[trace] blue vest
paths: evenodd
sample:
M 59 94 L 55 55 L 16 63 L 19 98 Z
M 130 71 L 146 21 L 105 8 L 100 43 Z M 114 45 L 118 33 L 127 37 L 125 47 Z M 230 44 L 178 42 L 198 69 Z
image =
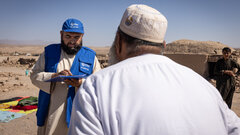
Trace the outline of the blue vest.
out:
M 94 62 L 96 53 L 92 50 L 89 48 L 85 47 L 81 47 L 81 48 L 76 55 L 70 70 L 73 75 L 80 75 L 89 76 L 93 71 Z M 60 60 L 61 50 L 61 45 L 59 44 L 53 44 L 46 47 L 45 48 L 45 72 L 52 72 L 56 73 L 57 71 L 57 67 Z M 50 103 L 50 99 L 51 95 L 47 93 L 42 90 L 39 91 L 38 102 L 38 109 L 36 114 L 37 118 L 37 125 L 39 126 L 43 126 L 45 122 L 45 120 L 48 114 L 49 105 Z M 68 126 L 69 128 L 71 114 L 72 106 L 72 102 L 75 95 L 75 88 L 70 85 L 68 91 L 67 99 L 66 120 Z

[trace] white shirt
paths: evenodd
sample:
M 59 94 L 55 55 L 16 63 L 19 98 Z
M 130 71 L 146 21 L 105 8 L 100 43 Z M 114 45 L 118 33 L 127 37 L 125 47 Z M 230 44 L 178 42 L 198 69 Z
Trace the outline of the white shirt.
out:
M 69 135 L 80 135 L 84 134 L 99 135 L 187 135 L 224 135 L 231 134 L 233 135 L 240 134 L 240 121 L 236 114 L 227 107 L 216 88 L 209 83 L 203 78 L 192 70 L 186 67 L 176 63 L 168 58 L 160 55 L 147 54 L 141 56 L 130 58 L 110 67 L 104 69 L 89 77 L 80 88 L 74 100 L 70 126 L 69 131 Z

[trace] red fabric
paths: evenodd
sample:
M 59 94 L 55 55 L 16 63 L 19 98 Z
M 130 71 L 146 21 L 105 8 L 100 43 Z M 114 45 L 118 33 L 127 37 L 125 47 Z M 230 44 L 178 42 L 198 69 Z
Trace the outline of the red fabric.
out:
M 10 107 L 14 110 L 24 110 L 25 111 L 35 109 L 39 106 L 35 105 L 23 106 L 18 105 L 16 106 L 15 106 Z
M 26 96 L 28 97 L 23 97 L 19 99 L 15 100 L 17 101 L 24 100 L 22 99 L 29 98 L 31 96 Z

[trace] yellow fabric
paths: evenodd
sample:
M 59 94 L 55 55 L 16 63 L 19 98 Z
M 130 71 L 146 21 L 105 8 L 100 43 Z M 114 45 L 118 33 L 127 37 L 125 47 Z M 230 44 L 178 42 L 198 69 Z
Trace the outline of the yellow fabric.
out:
M 9 102 L 0 104 L 0 111 L 8 111 L 12 112 L 21 113 L 27 114 L 37 111 L 37 109 L 27 110 L 28 111 L 20 110 L 6 109 L 9 108 L 11 106 L 16 106 L 18 103 L 18 101 L 13 101 Z

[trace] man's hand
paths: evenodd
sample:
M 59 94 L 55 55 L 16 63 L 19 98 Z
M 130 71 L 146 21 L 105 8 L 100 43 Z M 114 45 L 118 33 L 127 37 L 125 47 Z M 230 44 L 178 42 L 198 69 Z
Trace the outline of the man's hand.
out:
M 61 75 L 68 76 L 72 75 L 72 73 L 68 70 L 65 70 L 61 71 L 62 72 L 52 74 L 51 78 L 53 78 L 57 77 Z
M 80 87 L 80 86 L 82 83 L 82 79 L 67 79 L 63 81 L 68 85 L 70 85 L 74 87 Z M 64 70 L 58 73 L 54 73 L 52 76 L 52 78 L 57 77 L 61 75 L 67 76 L 71 76 L 73 74 L 68 70 Z
M 224 74 L 226 74 L 231 76 L 235 76 L 236 75 L 232 72 L 234 71 L 228 70 L 224 70 Z
M 66 79 L 64 82 L 69 85 L 73 86 L 74 87 L 78 87 L 79 88 L 80 87 L 82 83 L 82 79 Z

